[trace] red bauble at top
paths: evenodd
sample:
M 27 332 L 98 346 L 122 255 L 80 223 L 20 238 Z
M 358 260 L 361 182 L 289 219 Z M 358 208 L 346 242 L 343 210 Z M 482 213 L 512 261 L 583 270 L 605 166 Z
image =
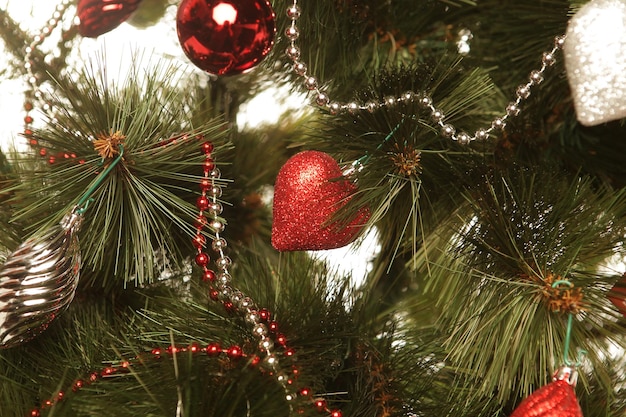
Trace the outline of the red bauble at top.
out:
M 575 385 L 575 371 L 568 367 L 562 367 L 555 375 L 552 382 L 540 388 L 521 402 L 510 417 L 583 417 L 582 411 L 577 400 L 573 386 Z
M 332 222 L 333 216 L 351 197 L 356 190 L 355 185 L 343 176 L 340 166 L 330 155 L 316 151 L 305 151 L 292 156 L 279 171 L 275 184 L 273 210 L 272 245 L 279 251 L 315 250 L 332 249 L 347 245 L 355 239 L 370 217 L 370 210 L 366 207 L 361 208 L 347 223 Z
M 183 50 L 189 59 L 202 70 L 217 75 L 229 75 L 238 74 L 250 69 L 263 60 L 271 50 L 275 35 L 275 14 L 268 0 L 182 0 L 179 6 L 177 16 L 177 31 L 179 40 Z
M 133 12 L 137 9 L 141 0 L 79 0 L 77 7 L 77 15 L 80 21 L 78 29 L 81 36 L 95 38 L 114 29 L 129 18 Z

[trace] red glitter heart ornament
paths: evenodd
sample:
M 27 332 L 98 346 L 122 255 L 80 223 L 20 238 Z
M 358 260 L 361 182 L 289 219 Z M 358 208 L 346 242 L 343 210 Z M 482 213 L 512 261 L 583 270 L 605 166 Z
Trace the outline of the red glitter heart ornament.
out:
M 329 222 L 334 214 L 345 205 L 356 190 L 355 184 L 344 178 L 339 164 L 328 154 L 317 151 L 303 151 L 291 157 L 279 171 L 275 184 L 273 210 L 272 245 L 280 251 L 317 250 L 333 249 L 344 246 L 353 241 L 371 216 L 368 207 L 361 208 L 348 223 Z
M 583 417 L 582 411 L 578 403 L 574 389 L 576 377 L 576 371 L 571 368 L 564 366 L 558 370 L 554 377 L 552 382 L 540 388 L 521 402 L 510 417 Z
M 137 9 L 141 0 L 79 0 L 77 7 L 77 15 L 80 21 L 78 28 L 81 36 L 94 38 L 99 36 L 112 30 L 128 19 L 133 12 Z

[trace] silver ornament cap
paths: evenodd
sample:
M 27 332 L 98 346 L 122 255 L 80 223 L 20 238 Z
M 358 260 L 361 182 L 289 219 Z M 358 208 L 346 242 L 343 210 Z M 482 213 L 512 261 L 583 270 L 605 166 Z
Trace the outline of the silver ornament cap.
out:
M 60 223 L 52 227 L 44 233 L 30 238 L 21 244 L 8 258 L 0 270 L 0 347 L 5 348 L 16 346 L 33 338 L 45 330 L 55 317 L 65 309 L 73 298 L 78 284 L 81 261 L 77 234 L 82 221 L 82 214 L 74 210 L 62 219 Z
M 563 47 L 567 76 L 572 92 L 577 118 L 582 125 L 592 126 L 626 117 L 626 0 L 593 0 L 579 9 L 569 22 Z

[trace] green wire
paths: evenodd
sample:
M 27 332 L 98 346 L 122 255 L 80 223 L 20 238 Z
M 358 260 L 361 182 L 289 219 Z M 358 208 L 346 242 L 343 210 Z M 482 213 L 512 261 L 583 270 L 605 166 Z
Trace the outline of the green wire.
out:
M 91 195 L 102 182 L 104 179 L 123 157 L 124 150 L 123 145 L 119 144 L 119 154 L 117 158 L 109 164 L 109 165 L 99 176 L 88 189 L 83 196 L 79 201 L 76 206 L 76 212 L 79 214 L 84 214 L 89 204 L 94 199 L 90 199 Z

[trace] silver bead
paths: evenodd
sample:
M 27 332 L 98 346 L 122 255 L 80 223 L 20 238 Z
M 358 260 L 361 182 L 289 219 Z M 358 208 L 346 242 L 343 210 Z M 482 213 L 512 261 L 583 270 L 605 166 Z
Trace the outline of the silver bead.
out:
M 542 72 L 537 70 L 535 70 L 530 73 L 529 79 L 532 84 L 535 85 L 541 84 L 544 80 L 544 78 Z
M 217 238 L 212 241 L 212 249 L 217 252 L 218 252 L 226 248 L 227 246 L 227 242 L 225 239 L 221 238 Z
M 274 348 L 274 344 L 273 340 L 269 337 L 263 337 L 259 343 L 259 348 L 262 350 L 269 351 Z
M 356 114 L 359 112 L 360 108 L 358 104 L 354 102 L 351 102 L 347 104 L 348 112 L 349 112 L 354 115 L 355 114 Z
M 297 5 L 293 5 L 287 9 L 287 15 L 290 19 L 295 20 L 301 17 L 301 10 Z
M 563 48 L 563 47 L 565 43 L 565 36 L 556 36 L 554 42 L 554 47 L 559 49 Z
M 246 297 L 242 300 L 241 304 L 242 308 L 247 309 L 247 308 L 251 308 L 254 306 L 254 302 L 253 301 L 250 297 Z
M 527 99 L 530 95 L 531 94 L 530 89 L 528 85 L 519 85 L 516 91 L 517 98 L 518 97 L 522 99 Z
M 226 282 L 222 282 L 224 285 L 221 287 L 220 292 L 221 299 L 223 300 L 232 301 L 234 294 L 235 296 L 235 292 L 232 287 L 228 286 Z
M 232 280 L 232 278 L 230 274 L 226 272 L 222 272 L 217 275 L 216 280 L 217 283 L 225 286 L 229 284 Z M 223 287 L 226 288 L 230 288 L 228 287 Z
M 368 101 L 365 105 L 366 108 L 368 112 L 372 113 L 376 111 L 377 110 L 379 106 L 377 102 L 372 101 Z
M 247 322 L 252 325 L 256 325 L 260 322 L 260 318 L 259 314 L 257 310 L 249 310 L 245 316 L 246 323 Z
M 330 99 L 325 93 L 321 92 L 319 92 L 316 98 L 316 102 L 319 106 L 323 107 L 329 104 Z
M 475 138 L 478 140 L 484 140 L 488 139 L 489 135 L 489 133 L 484 129 L 478 129 L 475 134 Z
M 221 214 L 223 211 L 223 207 L 221 203 L 216 201 L 210 201 L 207 210 L 209 214 L 213 216 L 217 216 Z
M 208 177 L 213 179 L 217 179 L 221 178 L 221 171 L 218 169 L 220 168 L 215 168 L 208 173 Z
M 222 196 L 222 188 L 216 185 L 213 185 L 209 190 L 210 195 L 218 198 Z
M 267 326 L 266 325 L 262 323 L 258 323 L 254 328 L 253 331 L 257 336 L 261 336 L 262 337 L 267 336 L 268 332 Z
M 456 131 L 455 127 L 450 124 L 445 124 L 441 129 L 441 135 L 447 138 L 451 138 L 455 135 Z
M 505 120 L 501 118 L 498 118 L 494 119 L 491 125 L 493 129 L 497 130 L 501 130 L 505 128 L 506 124 Z
M 224 223 L 219 220 L 216 219 L 209 222 L 209 227 L 217 233 L 222 233 L 225 228 L 225 227 Z
M 551 66 L 555 64 L 556 62 L 556 60 L 554 56 L 551 52 L 544 52 L 542 58 L 542 63 L 546 66 Z
M 309 90 L 313 90 L 317 89 L 318 85 L 317 79 L 315 77 L 309 76 L 311 77 L 307 77 L 304 83 L 306 88 Z
M 334 115 L 338 115 L 341 111 L 341 106 L 339 103 L 335 102 L 331 102 L 329 106 L 330 113 Z
M 299 36 L 299 31 L 296 26 L 289 26 L 285 31 L 285 35 L 288 39 L 292 41 L 296 40 Z
M 443 111 L 436 109 L 432 111 L 431 117 L 434 122 L 439 123 L 443 121 L 444 117 Z
M 403 93 L 401 97 L 404 102 L 412 102 L 415 98 L 415 93 L 412 91 L 407 91 Z
M 429 96 L 425 94 L 420 97 L 419 102 L 420 106 L 427 108 L 431 106 L 433 102 L 432 98 Z
M 506 112 L 508 116 L 515 116 L 519 115 L 520 111 L 521 111 L 519 107 L 515 102 L 511 102 L 506 108 Z
M 232 260 L 227 256 L 221 256 L 223 257 L 219 257 L 215 262 L 217 266 L 221 269 L 225 269 L 229 267 L 232 263 Z
M 264 362 L 265 366 L 269 367 L 270 369 L 274 369 L 278 368 L 279 362 L 278 357 L 274 354 L 270 354 L 265 357 Z
M 397 102 L 396 98 L 392 96 L 388 96 L 384 98 L 384 104 L 387 106 L 394 106 Z
M 466 145 L 470 143 L 471 139 L 471 138 L 467 133 L 463 132 L 462 132 L 457 135 L 457 140 L 459 144 Z
M 288 57 L 294 61 L 300 58 L 300 53 L 301 55 L 300 49 L 296 46 L 292 45 L 287 48 L 285 52 Z
M 307 70 L 307 65 L 301 62 L 295 62 L 293 68 L 295 73 L 301 76 L 303 76 L 306 74 Z

